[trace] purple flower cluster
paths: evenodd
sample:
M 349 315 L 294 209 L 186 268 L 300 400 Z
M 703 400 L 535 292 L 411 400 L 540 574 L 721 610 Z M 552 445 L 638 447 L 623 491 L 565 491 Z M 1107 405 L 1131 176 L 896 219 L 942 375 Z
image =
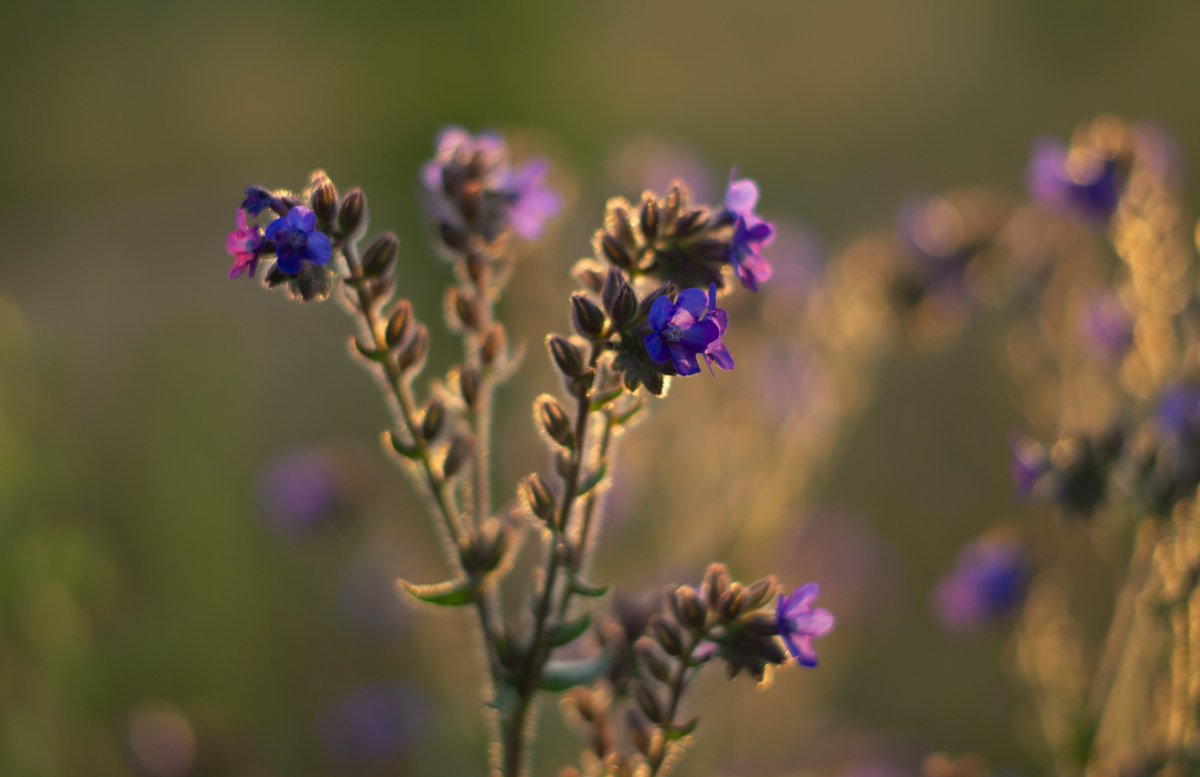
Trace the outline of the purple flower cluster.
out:
M 697 356 L 703 358 L 711 371 L 714 364 L 723 370 L 733 370 L 734 361 L 722 341 L 728 322 L 726 311 L 716 307 L 716 288 L 714 284 L 707 294 L 701 289 L 687 289 L 680 292 L 674 301 L 667 296 L 659 296 L 651 306 L 648 319 L 650 330 L 643 340 L 650 358 L 660 365 L 671 364 L 678 375 L 689 376 L 700 372 Z
M 757 291 L 760 285 L 772 277 L 772 267 L 762 255 L 762 249 L 770 245 L 774 238 L 775 232 L 773 225 L 753 213 L 760 195 L 756 183 L 749 179 L 735 179 L 736 172 L 731 174 L 724 201 L 725 211 L 735 224 L 729 252 L 729 261 L 741 283 L 750 291 Z
M 491 132 L 473 136 L 457 126 L 442 130 L 437 139 L 435 157 L 422 167 L 421 177 L 435 220 L 457 229 L 478 232 L 491 241 L 508 228 L 527 241 L 541 237 L 546 221 L 559 213 L 562 207 L 561 197 L 547 185 L 548 163 L 543 159 L 535 159 L 515 168 L 509 164 L 507 147 L 502 137 Z
M 795 590 L 789 595 L 779 597 L 776 612 L 776 624 L 777 632 L 784 642 L 789 652 L 797 662 L 806 667 L 817 667 L 818 659 L 812 644 L 813 639 L 826 635 L 835 626 L 835 617 L 828 611 L 821 608 L 814 608 L 813 604 L 819 593 L 819 586 L 815 583 L 809 583 Z
M 1124 177 L 1117 161 L 1085 148 L 1070 148 L 1055 140 L 1042 140 L 1035 144 L 1026 179 L 1029 190 L 1034 199 L 1046 206 L 1074 214 L 1088 221 L 1102 223 L 1108 220 L 1118 205 L 1124 184 Z
M 950 572 L 938 584 L 934 596 L 935 609 L 944 627 L 953 633 L 969 633 L 1012 616 L 1023 603 L 1032 574 L 1032 567 L 1023 544 L 1013 539 L 993 536 L 976 539 L 961 549 Z
M 329 263 L 332 253 L 332 245 L 329 236 L 317 229 L 316 215 L 307 207 L 292 204 L 260 187 L 250 187 L 236 215 L 236 229 L 227 235 L 226 250 L 236 260 L 229 274 L 231 280 L 246 274 L 253 279 L 260 258 L 273 254 L 277 257 L 275 270 L 288 276 L 296 276 L 302 272 L 306 263 L 318 267 L 323 267 Z M 254 217 L 269 209 L 280 215 L 267 226 L 265 234 L 261 227 L 249 223 L 247 216 Z

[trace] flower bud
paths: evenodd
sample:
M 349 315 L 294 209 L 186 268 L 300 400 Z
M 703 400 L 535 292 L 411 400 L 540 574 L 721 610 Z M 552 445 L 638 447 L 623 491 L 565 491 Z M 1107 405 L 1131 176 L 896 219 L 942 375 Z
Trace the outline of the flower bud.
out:
M 365 251 L 362 260 L 362 270 L 364 275 L 375 278 L 382 277 L 389 273 L 396 258 L 398 250 L 398 238 L 392 233 L 388 232 L 377 237 Z
M 627 728 L 629 732 L 631 740 L 635 746 L 641 753 L 646 754 L 651 749 L 653 732 L 638 713 L 634 710 L 630 709 L 627 714 Z
M 550 490 L 538 474 L 534 473 L 523 479 L 519 488 L 521 500 L 530 511 L 549 525 L 553 526 L 556 514 L 556 501 Z
M 686 201 L 686 197 L 678 184 L 673 184 L 668 191 L 666 196 L 665 217 L 666 221 L 672 221 L 676 220 Z
M 576 330 L 581 336 L 593 339 L 598 339 L 603 335 L 606 322 L 605 313 L 584 294 L 575 294 L 571 296 L 572 312 L 572 321 Z
M 468 276 L 478 289 L 488 286 L 488 278 L 491 269 L 492 259 L 484 252 L 473 250 L 467 252 L 464 262 Z
M 736 620 L 739 614 L 743 611 L 746 599 L 745 589 L 739 584 L 735 582 L 719 597 L 716 608 L 724 620 L 731 621 Z
M 557 335 L 551 335 L 548 340 L 549 349 L 557 368 L 568 378 L 579 378 L 584 372 L 585 368 L 582 355 L 578 347 L 565 338 Z
M 442 468 L 444 477 L 448 479 L 453 477 L 459 472 L 470 457 L 473 446 L 473 441 L 469 436 L 461 433 L 455 435 L 449 444 Z
M 484 337 L 480 347 L 480 358 L 485 365 L 492 365 L 503 361 L 506 351 L 506 337 L 504 327 L 495 322 Z
M 654 677 L 663 682 L 669 682 L 671 677 L 670 667 L 667 662 L 654 646 L 654 641 L 648 637 L 641 637 L 634 643 L 634 652 L 639 666 L 645 669 Z
M 762 607 L 776 595 L 777 583 L 773 576 L 769 576 L 757 581 L 748 588 L 746 595 L 746 608 L 752 610 Z
M 469 366 L 463 366 L 459 372 L 458 380 L 460 392 L 465 404 L 469 408 L 474 409 L 478 398 L 479 386 L 480 380 L 479 373 L 473 368 Z
M 421 429 L 422 436 L 427 442 L 431 442 L 436 439 L 441 431 L 444 424 L 445 414 L 445 409 L 443 404 L 435 398 L 429 402 L 424 411 Z
M 709 224 L 709 216 L 706 211 L 698 209 L 694 209 L 686 212 L 676 221 L 673 232 L 676 238 L 685 238 L 693 235 L 703 230 Z
M 658 724 L 662 724 L 664 717 L 664 712 L 661 705 L 655 695 L 648 690 L 643 684 L 639 683 L 634 687 L 634 694 L 635 700 L 639 708 L 649 721 Z
M 653 195 L 647 193 L 644 197 L 640 217 L 640 224 L 642 233 L 648 242 L 653 242 L 657 235 L 659 219 L 659 212 L 656 200 Z
M 682 586 L 676 590 L 672 601 L 672 605 L 676 615 L 681 623 L 693 629 L 699 629 L 703 627 L 706 621 L 707 613 L 705 606 L 694 589 L 688 586 Z
M 457 287 L 451 287 L 447 290 L 446 301 L 446 313 L 448 321 L 453 328 L 475 331 L 479 326 L 480 314 L 477 301 L 468 293 Z
M 637 300 L 634 292 L 627 280 L 624 273 L 615 268 L 611 268 L 605 278 L 602 294 L 602 300 L 605 308 L 615 327 L 619 329 L 624 327 L 634 316 L 637 311 Z
M 623 244 L 610 234 L 604 232 L 600 239 L 600 247 L 605 257 L 613 264 L 622 268 L 630 268 L 633 264 L 633 258 L 631 257 Z
M 428 354 L 429 344 L 428 328 L 423 324 L 417 323 L 413 333 L 407 344 L 401 347 L 397 355 L 397 364 L 402 372 L 421 370 Z
M 317 218 L 320 225 L 327 227 L 333 223 L 337 212 L 337 193 L 333 184 L 323 172 L 313 173 L 309 202 L 309 206 Z
M 361 189 L 356 188 L 348 192 L 341 204 L 337 218 L 338 228 L 344 240 L 352 240 L 360 237 L 366 226 L 367 213 L 365 197 Z
M 561 404 L 554 398 L 547 395 L 540 398 L 535 406 L 535 415 L 540 426 L 552 440 L 565 447 L 572 447 L 574 437 L 570 418 Z
M 389 348 L 395 348 L 405 342 L 412 328 L 413 314 L 411 303 L 406 299 L 401 299 L 393 305 L 385 330 L 385 341 Z
M 719 600 L 729 586 L 730 580 L 724 564 L 715 563 L 710 565 L 705 575 L 701 590 L 705 599 L 710 607 L 716 607 Z
M 457 226 L 447 221 L 440 221 L 438 224 L 438 234 L 442 242 L 450 249 L 456 252 L 460 252 L 466 248 L 468 241 L 468 237 L 466 232 Z
M 661 616 L 656 616 L 650 621 L 649 631 L 659 645 L 668 655 L 675 656 L 683 655 L 683 638 L 678 626 Z
M 608 209 L 605 219 L 605 230 L 611 234 L 617 242 L 626 245 L 634 245 L 636 241 L 630 222 L 630 214 L 624 204 L 614 204 Z M 618 202 L 624 203 L 624 199 Z

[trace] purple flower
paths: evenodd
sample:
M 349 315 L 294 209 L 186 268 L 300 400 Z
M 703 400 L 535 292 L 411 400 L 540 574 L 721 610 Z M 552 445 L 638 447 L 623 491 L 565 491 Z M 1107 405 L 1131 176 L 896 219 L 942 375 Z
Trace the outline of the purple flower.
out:
M 1157 418 L 1164 432 L 1169 436 L 1177 440 L 1200 433 L 1200 388 L 1179 385 L 1168 389 L 1161 398 L 1158 407 Z
M 1010 472 L 1017 494 L 1023 498 L 1030 498 L 1042 477 L 1053 469 L 1051 462 L 1044 448 L 1033 439 L 1022 435 L 1013 435 L 1010 441 L 1011 458 L 1010 463 Z
M 246 195 L 240 207 L 253 217 L 257 217 L 261 212 L 267 209 L 272 209 L 281 212 L 285 209 L 280 199 L 261 187 L 253 186 L 246 189 Z
M 1024 547 L 1014 539 L 995 537 L 984 537 L 967 544 L 958 554 L 953 568 L 937 585 L 933 603 L 946 630 L 959 633 L 975 631 L 988 624 L 1010 617 L 1023 603 L 1032 573 L 1031 566 Z
M 363 689 L 346 695 L 328 709 L 322 721 L 321 730 L 326 751 L 330 758 L 344 767 L 374 769 L 402 754 L 404 748 L 418 738 L 423 716 L 419 702 L 403 689 L 383 687 Z
M 235 258 L 235 262 L 229 273 L 229 279 L 235 279 L 248 272 L 250 278 L 254 278 L 263 243 L 262 229 L 257 226 L 249 227 L 246 210 L 239 209 L 236 216 L 236 229 L 228 234 L 226 245 L 227 251 Z
M 506 144 L 500 135 L 485 132 L 474 137 L 458 126 L 442 130 L 437 139 L 435 157 L 422 167 L 421 178 L 429 198 L 428 204 L 436 220 L 480 233 L 488 240 L 494 239 L 508 227 L 523 239 L 532 240 L 541 236 L 545 221 L 561 211 L 562 201 L 558 194 L 544 183 L 550 166 L 544 159 L 534 159 L 515 169 L 510 165 Z
M 335 511 L 341 499 L 341 490 L 335 470 L 328 456 L 318 450 L 300 450 L 278 457 L 264 472 L 260 487 L 262 507 L 270 523 L 282 532 L 292 534 L 310 530 Z
M 734 232 L 731 240 L 729 260 L 742 284 L 752 291 L 757 291 L 759 284 L 770 280 L 772 273 L 772 267 L 761 254 L 761 250 L 770 244 L 775 236 L 772 224 L 761 219 L 753 212 L 759 196 L 758 188 L 754 181 L 747 179 L 734 180 L 735 173 L 731 173 L 724 203 L 725 210 L 734 217 Z
M 1133 344 L 1133 319 L 1125 305 L 1115 293 L 1099 293 L 1085 306 L 1080 324 L 1082 335 L 1090 353 L 1103 360 L 1113 362 L 1121 360 Z
M 501 190 L 509 198 L 508 215 L 514 233 L 527 240 L 534 240 L 541 237 L 545 222 L 559 213 L 563 204 L 559 195 L 544 183 L 549 170 L 548 161 L 536 158 L 508 174 L 501 184 Z
M 316 216 L 308 207 L 296 206 L 291 209 L 285 217 L 278 218 L 267 227 L 265 237 L 274 243 L 278 259 L 277 266 L 281 272 L 287 275 L 296 275 L 300 273 L 306 261 L 314 265 L 323 266 L 329 262 L 331 257 L 331 244 L 328 236 L 316 229 Z
M 1033 198 L 1049 207 L 1070 212 L 1092 222 L 1105 222 L 1112 214 L 1118 205 L 1124 181 L 1116 161 L 1085 149 L 1070 150 L 1061 143 L 1051 140 L 1042 140 L 1035 144 L 1033 153 L 1026 175 L 1027 185 Z
M 827 610 L 820 608 L 814 609 L 812 605 L 819 592 L 819 586 L 815 583 L 809 583 L 797 589 L 787 596 L 780 596 L 777 603 L 776 622 L 777 632 L 784 642 L 790 654 L 802 665 L 808 667 L 815 667 L 818 662 L 811 640 L 825 635 L 832 629 L 835 623 L 834 616 Z
M 714 364 L 724 370 L 732 370 L 735 363 L 722 341 L 728 322 L 726 311 L 715 307 L 716 288 L 713 284 L 707 296 L 702 289 L 687 289 L 680 292 L 675 301 L 664 295 L 654 301 L 649 314 L 650 333 L 645 336 L 644 343 L 649 356 L 658 364 L 672 363 L 677 375 L 688 376 L 699 372 L 697 356 L 703 357 L 711 369 Z

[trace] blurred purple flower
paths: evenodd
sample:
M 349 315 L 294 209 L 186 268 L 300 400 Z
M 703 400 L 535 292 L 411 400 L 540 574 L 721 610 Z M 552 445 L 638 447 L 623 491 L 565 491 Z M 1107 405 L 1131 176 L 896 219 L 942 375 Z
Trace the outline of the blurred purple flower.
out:
M 535 159 L 510 172 L 501 183 L 501 190 L 509 198 L 508 213 L 514 233 L 528 241 L 540 238 L 544 230 L 544 223 L 558 214 L 562 207 L 562 201 L 558 194 L 544 183 L 549 170 L 548 161 L 541 159 Z
M 1200 433 L 1200 388 L 1178 385 L 1165 391 L 1159 402 L 1157 418 L 1163 430 L 1168 436 L 1178 440 Z
M 341 499 L 339 481 L 332 462 L 326 454 L 315 450 L 299 450 L 279 457 L 269 464 L 262 477 L 260 489 L 262 504 L 266 517 L 275 528 L 287 534 L 301 533 L 311 530 L 335 511 Z
M 316 216 L 308 207 L 296 206 L 291 209 L 286 216 L 278 218 L 267 227 L 264 237 L 274 243 L 277 256 L 277 266 L 280 272 L 290 275 L 298 275 L 306 262 L 319 266 L 325 266 L 331 259 L 331 244 L 328 236 L 316 229 Z
M 1015 434 L 1010 439 L 1010 472 L 1017 495 L 1026 499 L 1032 497 L 1039 480 L 1053 469 L 1051 462 L 1043 446 L 1035 440 L 1025 435 Z
M 951 571 L 939 582 L 934 595 L 935 609 L 944 627 L 950 632 L 965 633 L 976 631 L 989 624 L 1007 618 L 1015 613 L 1023 603 L 1032 574 L 1031 565 L 1024 546 L 1014 539 L 992 536 L 980 538 L 969 543 L 960 550 Z
M 743 286 L 753 291 L 757 291 L 760 283 L 768 281 L 772 274 L 772 267 L 761 254 L 761 250 L 772 243 L 774 236 L 774 227 L 754 213 L 759 195 L 758 186 L 751 179 L 735 179 L 736 172 L 732 172 L 730 178 L 724 201 L 725 210 L 735 218 L 733 235 L 731 240 L 729 260 Z
M 1115 362 L 1124 357 L 1133 343 L 1133 318 L 1117 294 L 1110 292 L 1103 292 L 1095 295 L 1085 307 L 1081 319 L 1081 331 L 1088 351 L 1096 357 L 1105 361 Z
M 727 315 L 725 311 L 715 307 L 716 289 L 714 284 L 707 296 L 702 289 L 686 289 L 680 292 L 674 302 L 667 296 L 658 297 L 651 307 L 649 315 L 650 333 L 645 336 L 644 343 L 650 357 L 658 364 L 665 364 L 670 360 L 679 376 L 688 376 L 700 372 L 696 356 L 702 356 L 711 368 L 714 363 L 723 370 L 734 369 L 733 360 L 721 339 L 727 328 Z
M 1119 202 L 1124 182 L 1116 161 L 1082 149 L 1069 150 L 1065 145 L 1053 140 L 1041 140 L 1036 143 L 1026 175 L 1027 186 L 1034 199 L 1046 206 L 1073 213 L 1089 221 L 1104 222 L 1113 214 Z
M 832 629 L 835 623 L 834 617 L 829 611 L 819 608 L 814 609 L 812 605 L 819 593 L 819 586 L 815 583 L 809 583 L 797 589 L 787 596 L 779 596 L 776 614 L 776 626 L 778 634 L 784 641 L 790 654 L 802 665 L 810 668 L 817 666 L 818 660 L 811 640 L 825 635 Z
M 329 708 L 322 717 L 320 729 L 325 750 L 330 760 L 346 768 L 374 769 L 402 755 L 407 747 L 419 737 L 421 725 L 427 714 L 419 700 L 405 689 L 392 687 L 370 687 L 346 694 Z
M 235 262 L 229 273 L 229 279 L 235 279 L 248 272 L 250 278 L 254 277 L 263 242 L 262 229 L 256 225 L 251 228 L 248 223 L 246 210 L 238 209 L 236 216 L 236 229 L 227 235 L 226 247 L 229 254 L 235 258 Z

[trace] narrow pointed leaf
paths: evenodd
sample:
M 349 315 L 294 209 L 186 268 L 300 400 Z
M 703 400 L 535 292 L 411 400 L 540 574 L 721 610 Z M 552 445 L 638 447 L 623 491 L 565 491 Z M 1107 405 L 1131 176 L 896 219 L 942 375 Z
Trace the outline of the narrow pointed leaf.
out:
M 424 585 L 419 585 L 411 583 L 402 579 L 397 579 L 397 586 L 419 600 L 434 605 L 450 607 L 465 606 L 473 601 L 473 592 L 468 580 L 450 581 L 436 584 Z
M 578 498 L 584 496 L 599 484 L 605 478 L 607 471 L 607 461 L 603 461 L 597 469 L 590 473 L 580 484 L 577 494 Z
M 359 338 L 355 337 L 353 340 L 354 346 L 357 352 L 369 360 L 382 363 L 386 361 L 387 353 L 370 346 L 363 343 Z
M 598 412 L 624 394 L 625 390 L 623 386 L 619 386 L 596 394 L 592 397 L 589 407 L 591 412 Z
M 554 691 L 562 691 L 578 685 L 586 685 L 602 677 L 609 667 L 609 659 L 606 653 L 601 652 L 587 659 L 552 661 L 547 663 L 543 672 L 540 686 L 543 690 Z
M 574 577 L 570 583 L 570 588 L 573 593 L 592 598 L 598 598 L 604 596 L 610 588 L 609 584 L 601 585 L 595 585 L 579 577 Z
M 546 634 L 546 643 L 552 647 L 560 647 L 570 643 L 586 632 L 592 622 L 592 618 L 589 613 L 585 613 L 578 618 L 567 622 L 559 623 Z
M 388 435 L 390 445 L 399 454 L 407 458 L 415 460 L 419 459 L 421 454 L 420 448 L 415 445 L 408 444 L 399 439 L 394 433 L 389 432 Z
M 699 722 L 698 718 L 694 718 L 683 724 L 672 724 L 664 727 L 665 738 L 669 741 L 676 741 L 690 735 L 695 729 Z

